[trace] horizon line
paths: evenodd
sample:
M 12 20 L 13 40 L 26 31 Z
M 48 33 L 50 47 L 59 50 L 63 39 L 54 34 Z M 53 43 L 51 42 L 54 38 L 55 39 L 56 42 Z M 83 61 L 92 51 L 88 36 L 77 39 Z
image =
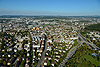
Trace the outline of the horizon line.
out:
M 0 15 L 1 16 L 100 16 L 100 15 Z

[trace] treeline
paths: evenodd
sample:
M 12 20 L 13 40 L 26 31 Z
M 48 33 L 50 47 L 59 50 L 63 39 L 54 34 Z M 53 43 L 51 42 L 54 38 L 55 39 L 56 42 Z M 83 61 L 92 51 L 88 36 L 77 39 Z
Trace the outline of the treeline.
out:
M 100 31 L 100 22 L 99 24 L 95 24 L 91 25 L 85 27 L 85 30 L 91 30 Z

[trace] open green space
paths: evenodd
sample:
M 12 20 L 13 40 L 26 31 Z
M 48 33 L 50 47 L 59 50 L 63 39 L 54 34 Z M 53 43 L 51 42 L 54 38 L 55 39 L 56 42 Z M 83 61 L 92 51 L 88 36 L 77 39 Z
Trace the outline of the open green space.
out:
M 76 67 L 89 67 L 86 63 L 82 62 L 83 63 L 81 63 Z
M 96 67 L 100 66 L 100 62 L 99 59 L 98 61 L 96 57 L 92 57 L 92 53 L 100 54 L 97 52 L 99 51 L 95 51 L 88 48 L 88 46 L 81 46 L 81 47 L 77 49 L 76 53 L 73 55 L 71 59 L 69 59 L 65 66 L 66 67 Z M 100 57 L 99 56 L 99 58 L 100 58 Z
M 88 55 L 85 55 L 81 57 L 87 59 L 85 60 L 92 62 L 90 63 L 97 65 L 95 66 L 100 66 L 100 62 L 92 57 L 93 56 Z

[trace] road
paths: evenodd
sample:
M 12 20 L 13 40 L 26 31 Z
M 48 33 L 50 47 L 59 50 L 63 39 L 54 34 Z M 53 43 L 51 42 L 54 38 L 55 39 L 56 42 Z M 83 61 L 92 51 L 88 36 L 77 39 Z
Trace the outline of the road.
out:
M 44 45 L 45 43 L 45 48 L 39 61 L 36 67 L 42 67 L 43 63 L 44 63 L 45 55 L 45 54 L 47 50 L 47 40 L 46 42 L 47 39 L 45 37 L 45 41 Z M 46 35 L 45 34 L 45 36 L 46 36 Z
M 33 61 L 32 55 L 32 51 L 33 47 L 31 45 L 30 43 L 30 54 L 29 52 L 30 56 L 30 59 L 31 57 L 32 59 L 31 58 L 30 61 L 30 67 L 33 67 L 32 62 Z M 31 40 L 32 37 L 30 33 L 29 31 L 28 36 L 29 36 Z M 30 40 L 28 41 L 30 42 Z M 30 34 L 30 37 L 29 35 Z
M 88 42 L 86 38 L 82 35 L 81 34 L 79 30 L 78 38 L 79 36 L 81 39 L 81 43 L 86 43 L 87 45 L 92 47 L 96 50 L 100 50 L 100 48 L 95 45 L 95 44 Z
M 81 48 L 81 44 L 78 48 L 77 46 L 74 47 L 68 52 L 66 57 L 63 61 L 63 63 L 62 61 L 58 67 L 64 67 L 67 62 L 75 53 L 80 46 Z
M 96 49 L 94 50 L 100 50 L 100 48 L 95 45 L 96 44 L 90 43 L 89 43 L 85 37 L 80 34 L 80 30 L 78 36 L 79 37 L 81 38 L 81 42 L 78 40 L 77 40 L 80 45 L 79 47 L 76 46 L 74 47 L 68 52 L 66 57 L 63 61 L 63 63 L 62 61 L 58 67 L 64 67 L 68 60 L 74 55 L 77 50 L 77 48 L 81 47 L 83 45 L 84 47 L 83 43 L 86 43 L 87 46 L 88 44 L 89 48 L 93 49 L 89 46 L 92 46 L 94 48 Z

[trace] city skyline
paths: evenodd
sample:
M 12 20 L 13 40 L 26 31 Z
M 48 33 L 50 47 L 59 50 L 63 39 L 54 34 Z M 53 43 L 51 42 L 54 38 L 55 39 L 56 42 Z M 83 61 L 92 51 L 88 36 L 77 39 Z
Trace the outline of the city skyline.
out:
M 33 0 L 35 1 L 31 0 L 0 0 L 0 5 L 1 3 L 0 8 L 0 15 L 48 15 L 59 16 L 57 15 L 62 16 L 80 16 L 95 15 L 100 15 L 100 1 L 98 0 Z

